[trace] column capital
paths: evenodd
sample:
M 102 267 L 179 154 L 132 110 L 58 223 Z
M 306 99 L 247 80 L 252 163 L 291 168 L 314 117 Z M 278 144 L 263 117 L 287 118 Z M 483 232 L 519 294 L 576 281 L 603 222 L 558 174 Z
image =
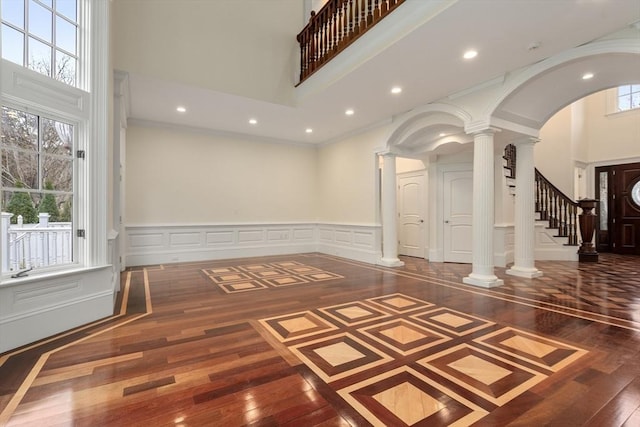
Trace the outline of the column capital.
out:
M 530 144 L 534 145 L 540 142 L 541 140 L 540 138 L 534 137 L 526 137 L 519 139 L 512 142 L 516 147 Z
M 477 137 L 485 136 L 488 136 L 492 137 L 497 133 L 501 132 L 501 130 L 502 129 L 491 127 L 480 130 L 469 133 L 474 137 L 474 141 Z
M 384 149 L 386 150 L 381 150 L 376 152 L 377 155 L 384 157 L 396 157 L 399 155 L 390 149 Z
M 485 120 L 481 120 L 475 122 L 467 123 L 464 128 L 466 134 L 474 135 L 479 134 L 493 134 L 501 131 L 503 129 L 493 126 L 491 126 L 489 122 Z

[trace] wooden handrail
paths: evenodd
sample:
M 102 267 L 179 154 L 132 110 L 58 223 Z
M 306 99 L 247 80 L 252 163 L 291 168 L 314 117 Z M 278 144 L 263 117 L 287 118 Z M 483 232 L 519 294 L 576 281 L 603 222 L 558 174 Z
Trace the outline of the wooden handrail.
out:
M 317 13 L 312 10 L 309 22 L 297 36 L 300 47 L 300 83 L 326 63 L 405 1 L 406 0 L 329 0 Z
M 558 229 L 558 236 L 568 237 L 568 244 L 573 246 L 578 244 L 577 229 L 578 203 L 574 201 L 547 180 L 537 169 L 535 169 L 536 197 L 535 208 L 540 214 L 540 219 L 549 221 L 549 228 Z

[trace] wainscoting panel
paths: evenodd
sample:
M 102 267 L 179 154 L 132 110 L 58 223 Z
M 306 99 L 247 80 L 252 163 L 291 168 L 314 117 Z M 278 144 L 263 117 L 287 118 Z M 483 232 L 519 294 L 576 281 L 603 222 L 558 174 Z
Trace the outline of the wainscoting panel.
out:
M 222 231 L 206 232 L 206 246 L 226 245 L 225 244 L 229 245 L 233 244 L 234 240 L 234 234 L 232 230 L 224 230 Z
M 49 278 L 38 279 L 28 278 L 0 286 L 0 353 L 111 315 L 113 314 L 114 289 L 113 272 L 109 265 L 105 267 L 64 274 Z
M 320 252 L 375 264 L 380 259 L 381 235 L 381 227 L 377 225 L 300 223 L 250 224 L 143 226 L 138 225 L 126 227 L 126 266 L 132 266 L 203 260 L 316 252 Z
M 495 225 L 494 230 L 494 262 L 496 267 L 504 267 L 514 262 L 514 253 L 515 235 L 514 226 L 511 224 L 502 224 L 500 225 Z
M 317 251 L 323 253 L 374 264 L 380 260 L 381 256 L 381 225 L 335 224 L 323 223 L 318 225 L 319 233 L 318 246 Z

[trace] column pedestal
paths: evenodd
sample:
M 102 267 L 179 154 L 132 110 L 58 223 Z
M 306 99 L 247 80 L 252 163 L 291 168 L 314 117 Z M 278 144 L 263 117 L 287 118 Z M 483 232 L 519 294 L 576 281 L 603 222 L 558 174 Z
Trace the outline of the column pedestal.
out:
M 597 216 L 593 211 L 597 206 L 598 201 L 594 199 L 583 199 L 578 201 L 578 205 L 582 209 L 582 213 L 578 216 L 580 231 L 582 238 L 581 246 L 578 251 L 579 262 L 598 262 L 599 258 L 599 255 L 595 247 L 591 242 L 595 231 Z

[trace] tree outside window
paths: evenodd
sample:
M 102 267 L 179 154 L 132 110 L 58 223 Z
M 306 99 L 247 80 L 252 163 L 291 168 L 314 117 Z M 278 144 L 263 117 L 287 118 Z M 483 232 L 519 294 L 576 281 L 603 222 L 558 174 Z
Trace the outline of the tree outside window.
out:
M 0 150 L 2 164 L 1 193 L 1 202 L 2 212 L 11 214 L 10 223 L 19 225 L 4 231 L 9 237 L 8 247 L 10 260 L 5 260 L 5 268 L 12 270 L 28 267 L 39 267 L 72 262 L 72 221 L 74 162 L 73 150 L 74 128 L 71 124 L 4 106 L 2 110 L 2 135 Z
M 2 58 L 31 69 L 73 86 L 77 86 L 78 44 L 78 5 L 76 0 L 4 0 L 0 2 L 2 19 Z

